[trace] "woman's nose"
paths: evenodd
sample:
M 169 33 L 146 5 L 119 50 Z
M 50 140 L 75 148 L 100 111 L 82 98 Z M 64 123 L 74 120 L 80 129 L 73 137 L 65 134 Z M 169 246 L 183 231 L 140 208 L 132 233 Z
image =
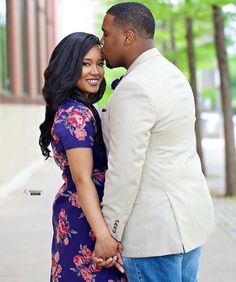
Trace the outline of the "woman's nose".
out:
M 100 73 L 99 72 L 99 71 L 97 66 L 95 65 L 93 65 L 91 69 L 91 74 L 95 75 Z

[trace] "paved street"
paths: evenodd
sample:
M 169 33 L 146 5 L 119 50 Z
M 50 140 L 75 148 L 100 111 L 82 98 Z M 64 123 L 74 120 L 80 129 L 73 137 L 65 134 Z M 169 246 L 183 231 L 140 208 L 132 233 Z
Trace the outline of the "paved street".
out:
M 204 247 L 201 261 L 199 278 L 199 282 L 236 282 L 236 227 L 236 199 L 220 199 L 214 199 L 214 203 L 216 215 L 216 219 L 217 225 L 216 230 L 208 242 Z
M 11 194 L 0 189 L 0 222 L 1 226 L 0 233 L 0 282 L 43 282 L 49 281 L 50 261 L 51 229 L 51 207 L 54 195 L 61 184 L 60 172 L 52 160 L 45 162 L 39 159 L 30 168 L 30 175 L 27 175 L 26 171 L 16 175 L 11 181 L 10 185 L 1 186 L 10 188 Z M 199 282 L 236 282 L 236 199 L 224 199 L 220 197 L 215 197 L 214 202 L 216 211 L 217 223 L 216 231 L 204 248 L 200 267 Z M 209 181 L 214 195 L 221 195 L 223 191 L 222 184 L 222 163 L 218 160 L 223 160 L 220 149 L 222 144 L 213 146 L 212 141 L 204 140 L 204 147 L 207 151 L 206 158 L 208 167 Z M 32 190 L 36 190 L 41 192 L 41 196 L 29 195 Z M 217 163 L 214 156 L 217 147 Z M 16 180 L 21 178 L 19 186 Z

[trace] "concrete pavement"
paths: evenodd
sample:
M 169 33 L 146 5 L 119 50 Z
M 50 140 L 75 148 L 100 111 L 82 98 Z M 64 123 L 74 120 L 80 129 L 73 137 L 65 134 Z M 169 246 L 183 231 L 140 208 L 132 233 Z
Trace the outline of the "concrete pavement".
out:
M 202 256 L 200 266 L 199 278 L 199 282 L 236 282 L 236 215 L 236 198 L 232 199 L 214 198 L 214 202 L 216 217 L 217 226 L 215 232 L 211 237 L 207 243 L 203 248 Z
M 52 231 L 51 224 L 51 208 L 53 199 L 55 194 L 62 183 L 60 172 L 52 160 L 45 162 L 39 159 L 40 155 L 37 156 L 36 160 L 30 170 L 26 169 L 18 173 L 6 183 L 0 187 L 0 258 L 0 282 L 43 282 L 49 281 L 50 261 L 50 252 Z M 236 282 L 236 217 L 236 199 L 224 199 L 217 196 L 214 201 L 216 211 L 217 223 L 216 231 L 209 241 L 203 248 L 202 258 L 200 267 L 199 282 Z M 223 193 L 223 151 L 222 142 L 218 140 L 203 140 L 208 172 L 208 180 L 213 194 L 218 196 Z M 37 191 L 41 191 L 41 195 L 30 195 L 30 191 Z M 217 162 L 215 157 L 217 154 Z
M 0 201 L 0 210 L 1 208 L 0 218 L 0 282 L 43 282 L 49 281 L 50 261 L 50 249 L 52 233 L 51 224 L 51 208 L 53 199 L 56 192 L 61 185 L 60 174 L 52 161 L 49 161 L 40 165 L 38 170 L 33 173 L 30 179 L 23 185 L 15 191 L 6 196 L 1 196 Z M 30 190 L 41 190 L 41 196 L 30 196 Z

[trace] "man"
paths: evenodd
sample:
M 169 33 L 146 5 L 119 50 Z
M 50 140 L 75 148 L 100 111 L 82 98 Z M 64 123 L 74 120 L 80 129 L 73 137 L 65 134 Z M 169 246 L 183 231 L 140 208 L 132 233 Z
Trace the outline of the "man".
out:
M 124 67 L 128 70 L 113 93 L 103 114 L 102 121 L 105 142 L 108 149 L 108 170 L 106 174 L 105 192 L 102 204 L 102 211 L 111 234 L 118 242 L 122 242 L 123 248 L 122 255 L 129 282 L 146 281 L 165 281 L 184 282 L 196 281 L 200 254 L 200 247 L 204 244 L 214 228 L 214 214 L 212 202 L 205 179 L 202 172 L 199 158 L 196 152 L 195 133 L 194 129 L 195 121 L 194 101 L 192 91 L 185 77 L 175 66 L 162 56 L 154 46 L 154 39 L 155 21 L 149 9 L 141 4 L 130 2 L 113 5 L 107 12 L 102 25 L 103 35 L 101 42 L 103 46 L 102 50 L 109 68 Z

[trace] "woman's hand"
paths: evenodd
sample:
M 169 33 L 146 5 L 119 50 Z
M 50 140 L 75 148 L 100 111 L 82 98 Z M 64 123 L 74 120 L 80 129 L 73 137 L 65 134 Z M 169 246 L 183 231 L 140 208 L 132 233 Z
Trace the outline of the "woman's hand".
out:
M 120 272 L 124 273 L 123 263 L 122 259 L 121 252 L 123 248 L 121 244 L 122 243 L 118 243 L 118 247 L 116 255 L 112 257 L 110 257 L 105 260 L 104 260 L 101 258 L 96 256 L 94 251 L 92 255 L 92 260 L 100 267 L 110 268 L 111 267 L 116 267 Z

